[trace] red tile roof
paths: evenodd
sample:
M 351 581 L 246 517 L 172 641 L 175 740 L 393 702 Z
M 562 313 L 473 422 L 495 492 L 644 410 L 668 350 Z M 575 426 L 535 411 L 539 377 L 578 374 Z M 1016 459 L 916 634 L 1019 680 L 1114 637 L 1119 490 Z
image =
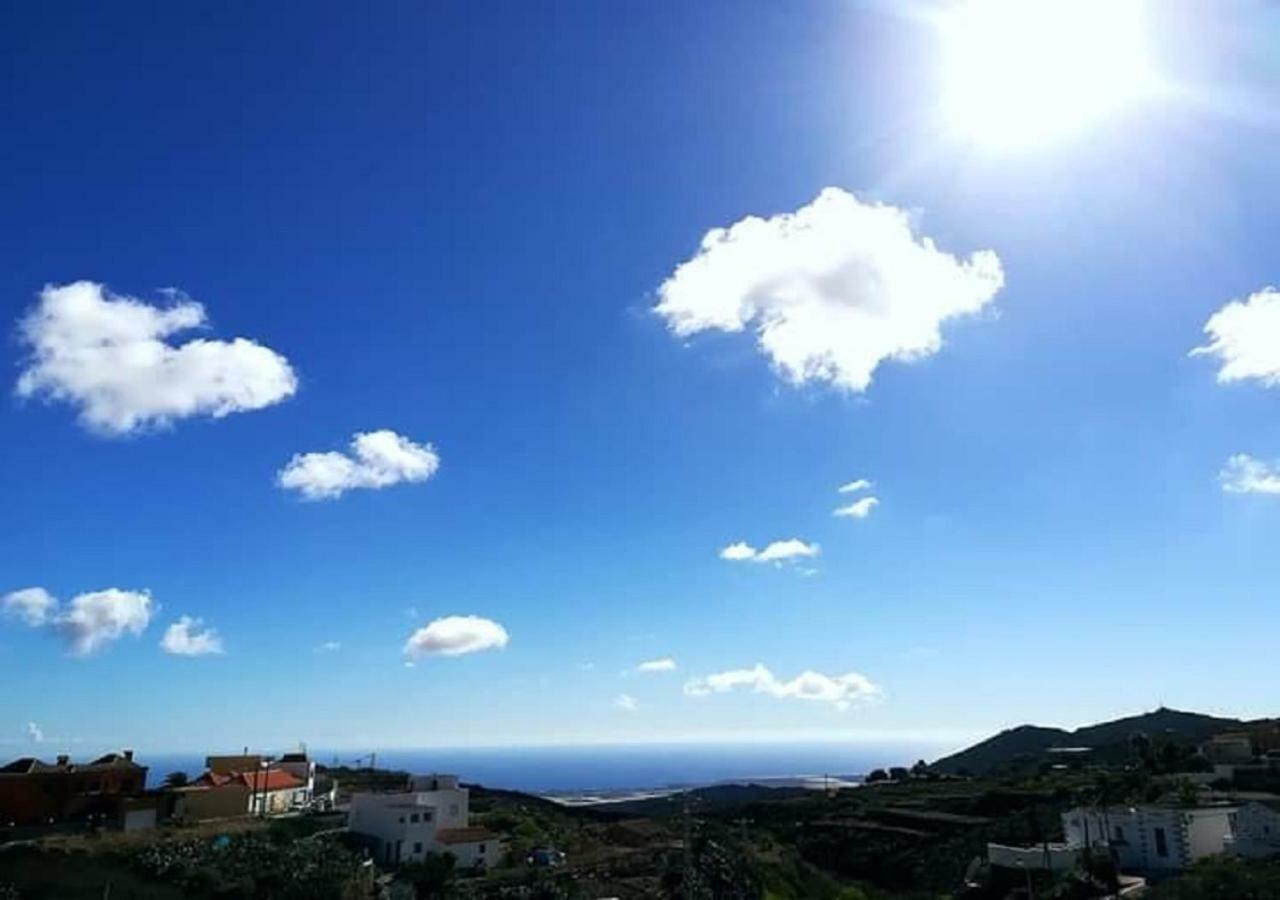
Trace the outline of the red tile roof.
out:
M 292 789 L 302 787 L 304 783 L 289 772 L 279 769 L 271 769 L 247 772 L 233 772 L 222 774 L 206 772 L 198 779 L 197 783 L 215 787 L 231 784 L 241 785 L 257 791 L 272 791 Z

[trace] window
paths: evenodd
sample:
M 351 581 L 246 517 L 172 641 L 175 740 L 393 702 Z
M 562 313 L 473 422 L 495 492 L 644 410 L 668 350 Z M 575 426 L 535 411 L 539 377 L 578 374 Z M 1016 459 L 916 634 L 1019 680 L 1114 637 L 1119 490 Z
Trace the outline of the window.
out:
M 413 850 L 414 854 L 421 854 L 422 852 L 423 846 L 421 842 L 415 842 L 413 846 Z M 414 818 L 416 819 L 416 815 Z
M 1114 828 L 1114 842 L 1118 844 L 1126 843 L 1123 827 L 1118 825 Z
M 421 820 L 419 814 L 415 813 L 410 815 L 410 823 L 417 823 Z
M 486 845 L 482 842 L 478 847 L 478 853 L 481 855 L 485 855 Z
M 455 818 L 459 813 L 459 804 L 452 804 L 450 807 L 450 815 Z
M 1168 849 L 1165 829 L 1158 827 L 1154 829 L 1154 835 L 1157 855 L 1163 858 L 1168 858 Z

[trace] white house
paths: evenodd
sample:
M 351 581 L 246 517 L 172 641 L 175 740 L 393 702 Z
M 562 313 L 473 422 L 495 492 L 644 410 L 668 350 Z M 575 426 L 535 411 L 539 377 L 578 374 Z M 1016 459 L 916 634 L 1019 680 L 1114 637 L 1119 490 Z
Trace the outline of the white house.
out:
M 1205 857 L 1225 852 L 1232 836 L 1232 816 L 1238 810 L 1229 804 L 1185 808 L 1156 805 L 1098 807 L 1077 807 L 1061 814 L 1067 844 L 1081 848 L 1108 847 L 1115 852 L 1118 866 L 1123 871 L 1154 873 L 1178 871 Z
M 498 838 L 487 830 L 469 826 L 469 792 L 460 786 L 456 775 L 430 775 L 412 777 L 409 790 L 390 793 L 357 793 L 352 796 L 348 825 L 349 831 L 372 840 L 375 857 L 381 862 L 392 865 L 421 860 L 429 853 L 451 853 L 461 866 L 487 868 L 502 856 Z
M 1245 801 L 1231 816 L 1231 836 L 1227 844 L 1226 852 L 1245 857 L 1267 857 L 1280 855 L 1280 800 L 1274 799 Z

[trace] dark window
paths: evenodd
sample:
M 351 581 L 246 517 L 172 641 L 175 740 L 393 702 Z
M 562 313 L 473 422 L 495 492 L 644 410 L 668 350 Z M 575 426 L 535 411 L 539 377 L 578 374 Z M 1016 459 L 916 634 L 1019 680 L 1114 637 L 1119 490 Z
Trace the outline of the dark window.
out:
M 486 848 L 484 843 L 480 843 L 478 849 L 479 854 L 484 855 Z
M 1116 825 L 1114 830 L 1115 832 L 1114 837 L 1115 843 L 1125 843 L 1125 835 L 1122 826 Z
M 420 819 L 419 814 L 415 813 L 410 815 L 410 823 L 418 823 Z
M 1154 833 L 1157 855 L 1163 858 L 1168 858 L 1168 849 L 1166 837 L 1166 833 L 1164 828 L 1158 827 L 1154 829 Z
M 423 846 L 421 842 L 415 842 L 413 846 L 413 852 L 416 854 L 421 854 Z

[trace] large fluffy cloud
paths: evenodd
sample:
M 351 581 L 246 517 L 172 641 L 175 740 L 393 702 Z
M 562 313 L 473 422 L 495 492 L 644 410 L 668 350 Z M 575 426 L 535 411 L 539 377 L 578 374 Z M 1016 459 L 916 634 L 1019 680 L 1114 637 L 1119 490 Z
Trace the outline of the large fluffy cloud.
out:
M 153 603 L 148 591 L 130 591 L 113 588 L 80 594 L 61 607 L 53 596 L 42 588 L 30 588 L 8 594 L 4 599 L 4 608 L 32 627 L 46 627 L 55 631 L 66 641 L 72 654 L 81 656 L 90 654 L 128 634 L 138 636 L 145 630 L 153 615 Z
M 659 288 L 656 309 L 676 336 L 685 337 L 710 329 L 735 332 L 754 327 L 760 348 L 785 379 L 797 384 L 817 379 L 857 393 L 866 390 L 878 365 L 888 359 L 908 361 L 934 354 L 942 344 L 940 327 L 946 319 L 980 311 L 1004 285 L 1001 263 L 993 251 L 982 250 L 963 260 L 938 249 L 929 237 L 916 237 L 908 212 L 889 205 L 865 202 L 841 189 L 827 188 L 811 203 L 796 211 L 766 219 L 750 215 L 727 228 L 714 228 L 704 236 L 697 254 L 679 266 Z
M 762 549 L 757 549 L 749 544 L 741 541 L 728 545 L 720 550 L 719 555 L 721 559 L 738 562 L 748 561 L 762 563 L 774 562 L 778 563 L 818 556 L 821 548 L 815 543 L 809 543 L 796 538 L 773 541 Z
M 79 595 L 73 598 L 55 620 L 54 624 L 66 639 L 73 655 L 88 655 L 128 634 L 139 637 L 149 623 L 154 609 L 149 592 L 137 592 L 112 588 Z
M 1191 350 L 1191 354 L 1215 357 L 1221 364 L 1217 376 L 1218 382 L 1223 383 L 1254 379 L 1269 387 L 1280 386 L 1280 291 L 1273 287 L 1268 287 L 1251 295 L 1244 301 L 1236 300 L 1228 303 L 1210 317 L 1203 329 L 1210 339 L 1208 344 Z
M 404 653 L 411 659 L 434 655 L 455 656 L 504 647 L 509 643 L 509 634 L 498 622 L 478 616 L 468 615 L 443 617 L 432 621 L 412 634 L 404 645 Z
M 99 432 L 121 434 L 195 415 L 221 416 L 274 405 L 296 392 L 296 376 L 285 358 L 269 348 L 242 337 L 228 341 L 198 338 L 177 345 L 168 341 L 172 336 L 207 324 L 202 304 L 183 299 L 163 308 L 133 298 L 111 295 L 102 284 L 81 281 L 44 287 L 37 306 L 19 324 L 19 336 L 30 352 L 16 386 L 20 397 L 42 396 L 77 406 L 82 423 Z
M 752 668 L 725 671 L 700 678 L 692 679 L 685 684 L 684 692 L 692 697 L 742 690 L 766 694 L 779 698 L 833 703 L 839 709 L 846 709 L 854 703 L 875 699 L 881 692 L 880 688 L 863 675 L 855 672 L 832 676 L 809 670 L 788 681 L 781 680 L 761 663 Z
M 219 654 L 223 652 L 222 640 L 215 629 L 205 627 L 201 619 L 188 616 L 182 616 L 167 628 L 159 644 L 166 653 L 183 656 L 197 656 Z
M 57 605 L 56 599 L 44 588 L 34 587 L 12 592 L 6 595 L 2 602 L 5 613 L 19 619 L 29 626 L 36 627 L 46 624 L 54 615 Z
M 352 489 L 379 489 L 403 482 L 422 482 L 433 476 L 439 468 L 440 458 L 431 444 L 419 445 L 391 430 L 383 429 L 371 432 L 357 433 L 352 440 L 349 454 L 337 452 L 315 452 L 295 455 L 278 474 L 277 483 L 282 488 L 296 490 L 309 500 L 333 499 Z
M 1280 462 L 1269 462 L 1257 459 L 1246 454 L 1237 454 L 1229 458 L 1219 476 L 1223 490 L 1230 493 L 1250 493 L 1280 495 Z

